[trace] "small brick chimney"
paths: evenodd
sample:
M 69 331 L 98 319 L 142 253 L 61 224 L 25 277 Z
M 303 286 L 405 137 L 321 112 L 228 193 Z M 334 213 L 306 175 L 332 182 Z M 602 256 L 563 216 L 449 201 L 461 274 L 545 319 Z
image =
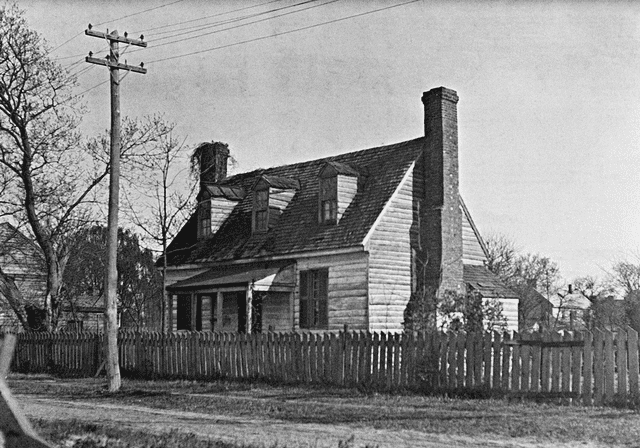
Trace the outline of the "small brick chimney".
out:
M 462 253 L 462 214 L 459 204 L 458 143 L 457 108 L 458 97 L 455 91 L 442 87 L 438 87 L 424 93 L 422 98 L 425 114 L 425 221 L 426 227 L 423 232 L 428 258 L 426 273 L 426 283 L 438 289 L 439 293 L 450 290 L 464 293 Z
M 227 144 L 219 142 L 207 142 L 201 144 L 196 151 L 198 155 L 200 164 L 200 183 L 217 183 L 224 179 L 227 175 L 227 163 L 229 156 L 229 150 Z

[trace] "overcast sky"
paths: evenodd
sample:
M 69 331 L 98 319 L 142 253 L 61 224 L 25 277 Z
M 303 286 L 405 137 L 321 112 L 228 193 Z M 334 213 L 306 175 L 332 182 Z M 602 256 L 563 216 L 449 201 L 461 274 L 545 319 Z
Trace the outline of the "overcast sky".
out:
M 460 171 L 461 193 L 481 233 L 506 233 L 525 251 L 541 253 L 557 261 L 565 278 L 601 273 L 612 261 L 628 257 L 640 248 L 640 2 L 446 2 L 420 1 L 396 7 L 404 0 L 382 1 L 174 1 L 19 1 L 31 25 L 56 49 L 50 55 L 80 74 L 78 93 L 90 89 L 84 97 L 88 109 L 82 129 L 92 135 L 109 127 L 109 97 L 107 68 L 81 62 L 90 49 L 99 57 L 106 53 L 107 43 L 82 34 L 89 22 L 99 31 L 128 31 L 131 37 L 144 33 L 147 49 L 128 48 L 121 58 L 134 66 L 143 61 L 148 75 L 128 74 L 122 84 L 122 115 L 163 114 L 191 144 L 213 140 L 226 141 L 238 163 L 236 172 L 302 161 L 423 136 L 422 92 L 441 85 L 458 91 Z

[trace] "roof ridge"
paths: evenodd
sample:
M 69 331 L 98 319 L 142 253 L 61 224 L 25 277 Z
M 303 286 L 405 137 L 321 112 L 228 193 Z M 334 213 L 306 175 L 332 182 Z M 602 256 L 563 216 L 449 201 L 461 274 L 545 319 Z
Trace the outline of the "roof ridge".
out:
M 233 182 L 239 179 L 252 176 L 265 174 L 269 175 L 268 172 L 272 170 L 286 168 L 293 169 L 310 164 L 324 162 L 331 162 L 338 161 L 342 158 L 351 157 L 358 154 L 375 150 L 390 149 L 398 146 L 411 144 L 425 138 L 424 136 L 416 138 L 386 145 L 367 148 L 315 159 L 289 164 L 278 165 L 267 168 L 258 168 L 251 171 L 236 174 L 226 178 L 222 182 Z M 343 164 L 347 162 L 339 162 Z

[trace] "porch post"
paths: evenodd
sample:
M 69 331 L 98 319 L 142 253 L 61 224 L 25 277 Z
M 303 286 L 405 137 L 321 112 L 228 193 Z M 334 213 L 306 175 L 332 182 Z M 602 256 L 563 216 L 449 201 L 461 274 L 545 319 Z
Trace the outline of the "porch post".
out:
M 253 290 L 251 284 L 248 284 L 246 291 L 246 333 L 251 335 L 252 329 L 252 313 L 253 305 L 252 307 L 253 297 Z
M 222 332 L 223 330 L 223 293 L 220 291 L 217 292 L 216 307 L 216 316 L 217 314 L 216 325 L 213 331 L 218 331 Z
M 195 331 L 196 327 L 196 294 L 192 292 L 190 297 L 191 303 L 191 331 Z

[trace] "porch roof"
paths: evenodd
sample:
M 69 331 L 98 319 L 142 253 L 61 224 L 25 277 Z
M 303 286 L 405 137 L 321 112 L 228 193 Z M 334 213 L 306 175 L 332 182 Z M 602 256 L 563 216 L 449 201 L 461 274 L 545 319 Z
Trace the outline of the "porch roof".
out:
M 171 291 L 192 291 L 228 287 L 253 285 L 254 290 L 268 290 L 276 288 L 293 290 L 295 284 L 293 274 L 293 262 L 288 261 L 280 263 L 255 263 L 216 267 L 166 287 Z

